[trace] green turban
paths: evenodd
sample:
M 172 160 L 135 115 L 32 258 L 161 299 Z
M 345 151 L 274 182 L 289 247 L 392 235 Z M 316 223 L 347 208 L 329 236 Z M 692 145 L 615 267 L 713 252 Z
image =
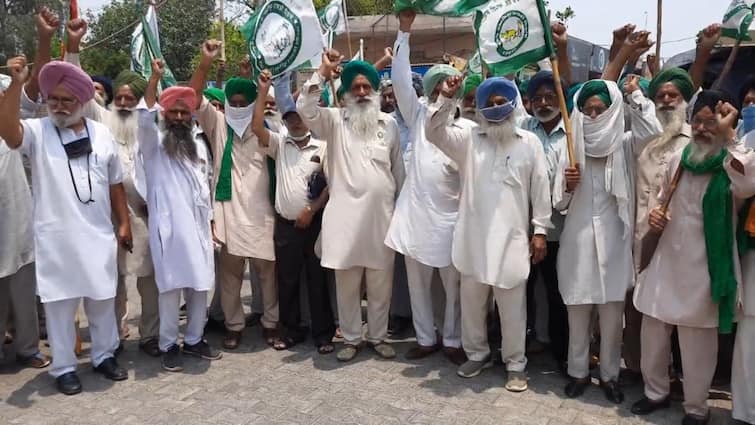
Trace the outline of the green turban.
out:
M 605 103 L 606 107 L 610 107 L 612 103 L 609 91 L 606 83 L 602 80 L 591 80 L 584 84 L 581 89 L 580 94 L 577 100 L 577 107 L 581 110 L 589 98 L 596 96 Z
M 128 85 L 134 96 L 138 99 L 143 98 L 147 85 L 147 80 L 142 76 L 134 71 L 124 70 L 116 77 L 113 85 L 115 93 L 123 86 Z
M 582 87 L 585 83 L 576 83 L 569 87 L 566 100 L 567 108 L 568 112 L 571 114 L 574 108 L 574 97 L 576 94 Z
M 366 77 L 375 91 L 379 90 L 380 80 L 379 73 L 373 65 L 364 61 L 354 60 L 347 63 L 343 68 L 341 75 L 342 88 L 345 90 L 349 90 L 354 80 L 358 75 L 362 75 Z
M 650 83 L 648 90 L 648 95 L 651 100 L 654 100 L 657 93 L 661 86 L 669 82 L 673 83 L 679 90 L 686 101 L 690 100 L 694 94 L 693 83 L 687 72 L 680 68 L 677 67 L 673 68 L 669 68 L 662 71 L 654 77 Z
M 530 80 L 526 80 L 521 82 L 518 86 L 518 89 L 520 93 L 521 97 L 526 97 L 528 93 L 529 83 L 530 85 Z
M 481 74 L 469 74 L 465 79 L 463 85 L 463 96 L 465 97 L 471 92 L 476 89 L 481 84 L 483 79 Z
M 226 82 L 225 89 L 225 98 L 228 100 L 235 95 L 242 94 L 249 105 L 257 99 L 257 87 L 255 83 L 248 79 L 237 77 L 233 77 Z
M 435 89 L 439 83 L 441 83 L 451 76 L 460 76 L 461 74 L 458 70 L 449 65 L 443 64 L 436 64 L 429 69 L 423 76 L 423 90 L 425 95 L 429 97 Z
M 221 103 L 225 103 L 225 95 L 224 91 L 220 89 L 215 87 L 204 89 L 203 93 L 204 97 L 211 101 L 216 101 Z
M 650 82 L 651 81 L 646 78 L 640 77 L 639 80 L 639 86 L 642 93 L 647 96 L 650 83 Z M 618 87 L 623 90 L 623 88 L 627 78 L 627 76 L 623 76 L 618 82 Z

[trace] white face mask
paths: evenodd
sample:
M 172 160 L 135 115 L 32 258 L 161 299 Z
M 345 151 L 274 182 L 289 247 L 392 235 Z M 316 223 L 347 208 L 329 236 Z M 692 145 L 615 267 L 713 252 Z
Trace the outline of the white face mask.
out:
M 225 119 L 227 124 L 233 129 L 234 133 L 240 137 L 243 137 L 244 133 L 251 123 L 253 117 L 253 113 L 255 105 L 256 104 L 252 103 L 246 107 L 231 107 L 226 100 L 225 107 Z

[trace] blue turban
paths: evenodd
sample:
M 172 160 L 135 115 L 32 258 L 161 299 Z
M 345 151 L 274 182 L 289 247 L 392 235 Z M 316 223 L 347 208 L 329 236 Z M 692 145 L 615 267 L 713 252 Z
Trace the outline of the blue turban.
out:
M 113 94 L 114 96 L 113 89 L 112 80 L 106 76 L 92 76 L 92 81 L 96 83 L 100 83 L 103 87 L 105 91 L 108 98 L 104 100 L 109 104 L 113 101 Z
M 476 92 L 476 105 L 478 110 L 486 107 L 489 98 L 493 95 L 500 95 L 506 97 L 515 107 L 518 93 L 518 88 L 514 82 L 504 77 L 495 77 L 487 79 L 481 83 Z
M 555 93 L 555 84 L 554 77 L 552 71 L 542 70 L 535 74 L 529 81 L 527 89 L 527 97 L 531 99 L 535 96 L 537 92 L 542 86 L 546 85 L 553 88 Z M 565 81 L 562 78 L 561 81 L 562 90 L 566 89 Z M 564 91 L 564 95 L 566 98 L 566 94 Z

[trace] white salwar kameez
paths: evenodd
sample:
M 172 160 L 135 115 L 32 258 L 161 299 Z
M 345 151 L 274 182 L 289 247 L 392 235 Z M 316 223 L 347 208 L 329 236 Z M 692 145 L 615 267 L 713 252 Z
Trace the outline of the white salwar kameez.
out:
M 551 205 L 550 188 L 544 151 L 537 136 L 517 127 L 512 140 L 491 140 L 479 126 L 462 127 L 457 124 L 448 124 L 450 115 L 456 110 L 456 101 L 441 96 L 436 104 L 429 108 L 425 132 L 427 139 L 458 164 L 461 177 L 461 195 L 458 220 L 453 233 L 452 255 L 453 263 L 461 274 L 462 344 L 470 360 L 485 361 L 489 355 L 485 322 L 491 292 L 498 303 L 501 316 L 503 358 L 508 371 L 524 371 L 526 366 L 525 347 L 526 321 L 525 285 L 530 269 L 529 230 L 534 226 L 534 234 L 545 235 L 551 226 Z
M 157 286 L 160 293 L 160 350 L 167 351 L 178 340 L 178 312 L 181 291 L 185 290 L 189 319 L 184 341 L 191 345 L 198 343 L 202 336 L 206 313 L 206 294 L 214 284 L 214 262 L 210 223 L 212 216 L 209 185 L 210 167 L 209 154 L 198 128 L 194 127 L 193 134 L 198 158 L 195 163 L 185 159 L 175 159 L 168 156 L 163 145 L 164 134 L 155 122 L 156 109 L 147 110 L 143 100 L 139 108 L 139 128 L 138 137 L 139 149 L 143 156 L 149 217 L 150 246 L 155 269 Z
M 592 327 L 591 312 L 598 306 L 601 324 L 601 379 L 605 382 L 617 380 L 620 366 L 622 334 L 622 315 L 627 291 L 634 285 L 634 268 L 632 255 L 634 218 L 634 159 L 649 141 L 660 135 L 663 130 L 655 115 L 655 105 L 637 90 L 629 98 L 629 105 L 625 104 L 615 83 L 607 82 L 613 104 L 596 120 L 601 120 L 605 138 L 621 137 L 619 150 L 604 157 L 593 157 L 585 150 L 582 136 L 575 141 L 575 151 L 580 164 L 581 180 L 573 193 L 567 193 L 564 172 L 569 163 L 563 158 L 554 189 L 554 206 L 560 210 L 568 210 L 560 242 L 561 247 L 557 261 L 559 286 L 569 317 L 569 339 L 568 372 L 571 377 L 581 379 L 589 375 L 589 344 Z M 629 110 L 631 131 L 624 132 L 624 108 Z M 589 125 L 580 112 L 575 111 L 579 116 L 574 125 Z M 596 143 L 610 143 L 610 140 L 601 140 Z
M 38 294 L 45 305 L 47 328 L 54 362 L 49 373 L 56 377 L 75 370 L 76 362 L 74 351 L 74 320 L 76 309 L 83 298 L 92 334 L 92 360 L 95 367 L 112 355 L 119 342 L 113 307 L 117 281 L 116 252 L 117 246 L 111 212 L 110 187 L 122 182 L 122 171 L 111 133 L 102 124 L 86 119 L 86 130 L 77 134 L 69 129 L 59 129 L 60 138 L 53 123 L 47 118 L 22 121 L 24 132 L 21 153 L 30 159 L 31 166 L 34 204 L 33 215 L 37 286 Z M 93 153 L 74 159 L 68 160 L 63 145 L 87 136 L 87 130 Z M 84 204 L 75 196 L 74 183 L 82 200 L 86 201 L 91 198 L 94 202 Z
M 716 367 L 718 340 L 718 306 L 712 299 L 704 232 L 702 202 L 711 178 L 710 174 L 696 175 L 684 170 L 669 206 L 670 219 L 660 239 L 654 255 L 646 270 L 639 276 L 634 298 L 635 307 L 644 314 L 641 334 L 642 360 L 642 371 L 645 382 L 645 395 L 654 402 L 669 395 L 668 365 L 670 350 L 668 338 L 674 326 L 678 329 L 684 374 L 684 410 L 688 414 L 704 417 L 709 412 L 706 400 Z M 730 148 L 730 155 L 724 161 L 724 167 L 731 181 L 731 190 L 734 201 L 733 222 L 736 228 L 736 211 L 742 200 L 755 195 L 755 153 L 737 145 Z M 678 151 L 672 158 L 665 174 L 663 187 L 666 191 L 681 160 L 682 152 Z M 735 275 L 738 285 L 742 281 L 736 245 L 733 249 Z M 736 158 L 745 166 L 744 176 L 730 167 L 731 158 Z
M 386 339 L 393 274 L 394 251 L 384 244 L 393 212 L 396 195 L 403 182 L 404 166 L 401 156 L 399 134 L 395 119 L 381 112 L 376 133 L 365 138 L 354 133 L 348 123 L 348 110 L 318 107 L 324 79 L 316 72 L 304 86 L 298 101 L 297 109 L 303 121 L 319 139 L 328 143 L 325 165 L 331 199 L 324 209 L 321 236 L 322 266 L 336 270 L 339 322 L 346 342 L 352 344 L 361 342 L 361 283 L 363 274 L 366 278 L 368 301 L 368 340 L 374 344 Z

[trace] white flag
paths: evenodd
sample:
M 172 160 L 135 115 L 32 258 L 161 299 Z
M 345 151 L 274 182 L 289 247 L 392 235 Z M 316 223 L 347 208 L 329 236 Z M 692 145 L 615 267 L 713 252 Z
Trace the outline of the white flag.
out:
M 333 0 L 323 9 L 322 9 L 319 15 L 320 24 L 329 46 L 332 47 L 332 42 L 336 35 L 342 34 L 346 32 L 346 14 L 343 5 L 343 0 Z
M 311 62 L 321 55 L 325 46 L 323 40 L 317 13 L 311 0 L 270 0 L 258 9 L 250 18 L 241 30 L 247 41 L 252 64 L 257 72 L 268 68 L 274 77 L 301 67 L 311 67 Z
M 504 75 L 515 72 L 529 64 L 550 56 L 552 52 L 552 43 L 550 27 L 545 25 L 546 17 L 542 0 L 508 0 L 489 2 L 476 12 L 474 27 L 481 59 L 487 66 L 489 71 L 494 75 Z
M 724 16 L 722 26 L 722 35 L 729 38 L 750 41 L 749 31 L 753 20 L 753 15 L 755 8 L 755 0 L 733 0 L 727 10 Z
M 153 59 L 163 59 L 160 47 L 159 30 L 158 28 L 157 17 L 154 6 L 149 6 L 148 10 L 134 30 L 132 34 L 131 49 L 131 69 L 136 72 L 142 75 L 145 79 L 149 79 L 151 72 L 151 64 Z M 169 67 L 165 63 L 165 71 L 161 83 L 161 88 L 165 88 L 176 85 L 176 81 Z

